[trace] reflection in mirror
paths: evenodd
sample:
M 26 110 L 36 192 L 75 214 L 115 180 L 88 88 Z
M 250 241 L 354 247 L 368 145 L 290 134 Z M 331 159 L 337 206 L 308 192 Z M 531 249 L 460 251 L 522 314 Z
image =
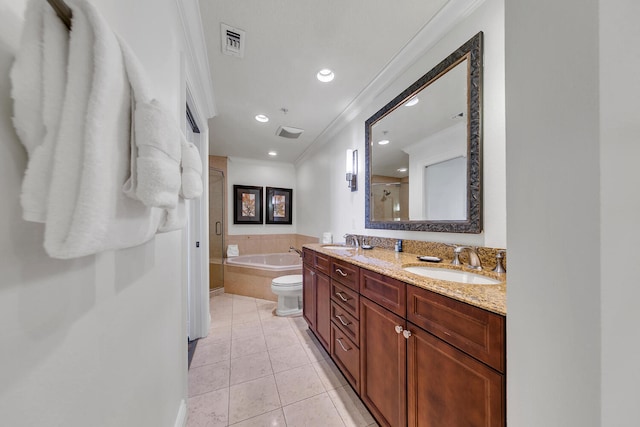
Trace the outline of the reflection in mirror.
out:
M 366 124 L 366 186 L 367 190 L 366 211 L 366 228 L 375 228 L 478 233 L 482 231 L 480 180 L 480 116 L 482 33 L 478 34 L 370 118 Z

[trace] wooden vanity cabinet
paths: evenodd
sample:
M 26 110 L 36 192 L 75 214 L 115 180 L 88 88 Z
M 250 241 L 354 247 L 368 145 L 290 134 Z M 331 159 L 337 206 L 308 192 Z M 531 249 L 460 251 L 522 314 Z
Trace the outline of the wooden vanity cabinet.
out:
M 505 317 L 497 314 L 403 282 L 331 257 L 318 258 L 304 252 L 304 316 L 312 330 L 323 344 L 328 346 L 331 357 L 381 426 L 505 427 L 506 423 L 506 372 Z M 318 262 L 324 270 L 319 271 Z
M 402 333 L 406 325 L 405 320 L 401 317 L 373 302 L 366 298 L 361 298 L 360 339 L 360 397 L 379 423 L 384 426 L 405 426 L 407 418 L 406 397 L 406 340 Z
M 331 283 L 328 273 L 330 272 L 331 258 L 325 255 L 304 249 L 303 254 L 303 315 L 309 326 L 325 349 L 329 352 L 330 348 L 331 331 L 330 324 L 330 315 L 331 307 L 330 303 Z

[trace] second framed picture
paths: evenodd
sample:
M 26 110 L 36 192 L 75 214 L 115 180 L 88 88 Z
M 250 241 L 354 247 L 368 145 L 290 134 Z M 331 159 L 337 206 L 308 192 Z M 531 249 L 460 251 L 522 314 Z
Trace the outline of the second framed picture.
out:
M 292 224 L 292 189 L 268 187 L 266 187 L 266 219 L 265 224 Z

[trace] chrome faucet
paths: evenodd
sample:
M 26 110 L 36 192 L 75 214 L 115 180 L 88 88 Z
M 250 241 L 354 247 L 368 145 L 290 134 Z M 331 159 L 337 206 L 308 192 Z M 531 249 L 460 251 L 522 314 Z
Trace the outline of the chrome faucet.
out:
M 302 257 L 303 255 L 302 251 L 293 247 L 292 245 L 289 249 L 289 252 L 295 251 L 298 255 Z
M 454 249 L 453 251 L 454 255 L 451 265 L 461 265 L 461 263 L 458 256 L 466 250 L 468 254 L 468 262 L 466 266 L 471 269 L 478 270 L 482 270 L 481 262 L 477 252 L 477 247 L 461 246 L 453 245 Z
M 357 248 L 359 247 L 359 243 L 358 238 L 356 235 L 350 234 L 346 234 L 342 237 L 346 239 L 345 240 L 346 245 L 351 246 L 353 246 Z

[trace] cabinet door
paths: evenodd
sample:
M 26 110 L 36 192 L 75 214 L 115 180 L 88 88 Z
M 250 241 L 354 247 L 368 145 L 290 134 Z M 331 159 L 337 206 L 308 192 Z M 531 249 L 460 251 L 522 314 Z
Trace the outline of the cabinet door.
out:
M 432 335 L 408 322 L 411 335 L 407 341 L 408 360 L 407 371 L 408 426 L 433 427 L 504 427 L 505 411 L 504 391 L 505 383 L 503 375 Z
M 316 277 L 317 273 L 311 268 L 305 264 L 303 266 L 303 316 L 311 330 L 316 330 Z
M 331 286 L 329 277 L 320 273 L 315 273 L 316 303 L 316 328 L 317 336 L 319 340 L 328 352 L 330 351 L 329 346 L 331 338 L 330 320 L 331 310 Z
M 405 326 L 405 320 L 388 310 L 365 298 L 361 297 L 360 302 L 360 365 L 361 397 L 381 425 L 397 427 L 404 427 L 406 423 L 406 340 L 402 333 Z

